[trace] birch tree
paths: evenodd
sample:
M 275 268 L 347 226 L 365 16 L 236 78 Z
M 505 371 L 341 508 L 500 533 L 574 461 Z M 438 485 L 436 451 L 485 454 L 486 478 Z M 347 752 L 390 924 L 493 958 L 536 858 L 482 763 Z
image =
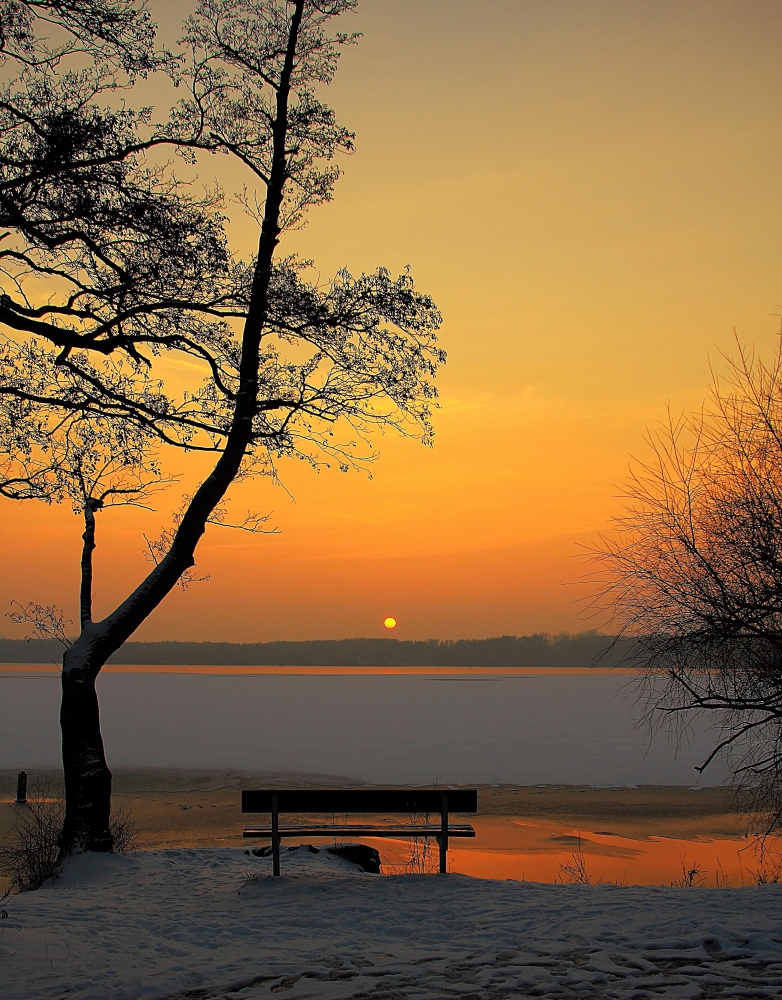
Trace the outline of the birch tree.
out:
M 111 773 L 104 754 L 95 683 L 102 666 L 194 566 L 197 546 L 238 476 L 274 474 L 279 461 L 292 456 L 346 468 L 372 457 L 372 429 L 390 426 L 430 444 L 434 376 L 444 357 L 435 340 L 441 317 L 430 297 L 418 292 L 408 272 L 395 277 L 384 269 L 355 277 L 344 270 L 325 283 L 313 279 L 311 266 L 278 250 L 285 232 L 302 224 L 309 209 L 329 200 L 339 173 L 336 157 L 352 150 L 352 138 L 319 96 L 333 77 L 341 48 L 357 39 L 332 27 L 332 20 L 354 8 L 356 0 L 201 0 L 186 21 L 178 49 L 153 49 L 153 27 L 143 4 L 131 0 L 20 2 L 0 4 L 7 72 L 0 104 L 0 336 L 0 385 L 5 496 L 15 499 L 74 499 L 62 483 L 81 465 L 93 472 L 93 491 L 81 492 L 86 546 L 94 545 L 95 507 L 135 484 L 148 490 L 158 472 L 157 451 L 212 452 L 215 462 L 156 551 L 158 560 L 146 577 L 103 620 L 93 621 L 87 576 L 82 577 L 81 630 L 63 656 L 61 716 L 66 807 L 61 849 L 110 850 Z M 227 205 L 219 185 L 199 189 L 196 175 L 207 163 L 240 165 L 248 181 L 238 195 L 257 230 L 255 254 L 244 261 L 227 240 Z M 182 95 L 166 117 L 132 104 L 134 82 L 150 72 L 167 75 Z M 63 466 L 56 456 L 68 428 L 81 444 L 80 460 Z M 182 362 L 178 373 L 192 376 L 188 388 L 176 395 L 161 373 Z M 118 468 L 99 464 L 122 440 L 128 446 Z

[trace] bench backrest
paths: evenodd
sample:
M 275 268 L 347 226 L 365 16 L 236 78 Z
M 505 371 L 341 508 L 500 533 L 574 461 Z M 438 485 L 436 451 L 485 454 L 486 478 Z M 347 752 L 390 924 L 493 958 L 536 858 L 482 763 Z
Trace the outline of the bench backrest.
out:
M 447 795 L 447 808 L 449 812 L 466 813 L 477 813 L 477 789 L 270 789 L 242 791 L 242 813 L 270 813 L 272 809 L 272 797 L 277 796 L 277 808 L 279 812 L 292 813 L 393 813 L 413 814 L 440 813 L 443 795 Z

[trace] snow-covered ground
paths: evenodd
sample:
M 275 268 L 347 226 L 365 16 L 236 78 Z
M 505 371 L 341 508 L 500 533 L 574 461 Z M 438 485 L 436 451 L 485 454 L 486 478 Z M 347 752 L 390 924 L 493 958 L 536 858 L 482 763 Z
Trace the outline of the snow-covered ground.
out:
M 459 875 L 408 875 L 388 877 L 361 874 L 339 858 L 301 848 L 282 853 L 283 878 L 269 878 L 271 859 L 248 856 L 240 849 L 186 849 L 75 859 L 60 879 L 35 892 L 13 897 L 4 904 L 8 914 L 0 923 L 0 994 L 5 998 L 120 1000 L 143 998 L 252 1000 L 284 992 L 287 998 L 360 998 L 384 1000 L 536 996 L 642 998 L 778 997 L 782 995 L 782 884 L 738 889 L 679 889 L 541 884 L 478 880 Z

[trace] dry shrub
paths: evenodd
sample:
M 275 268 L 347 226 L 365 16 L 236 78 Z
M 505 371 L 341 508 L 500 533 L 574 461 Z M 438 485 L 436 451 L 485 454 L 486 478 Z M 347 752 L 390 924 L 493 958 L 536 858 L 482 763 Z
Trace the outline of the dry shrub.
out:
M 705 885 L 705 870 L 701 869 L 697 861 L 689 862 L 685 853 L 679 856 L 681 868 L 681 875 L 675 876 L 671 882 L 671 887 L 686 888 L 696 888 Z
M 8 879 L 12 888 L 20 892 L 36 890 L 47 881 L 58 876 L 62 866 L 58 841 L 65 814 L 65 803 L 62 787 L 39 781 L 28 792 L 26 804 L 15 805 L 17 816 L 8 841 L 0 847 L 0 874 Z M 123 806 L 112 812 L 110 823 L 115 852 L 125 855 L 136 848 L 137 830 L 134 822 Z
M 558 882 L 571 884 L 584 884 L 588 885 L 592 883 L 592 879 L 587 867 L 586 857 L 583 850 L 581 834 L 579 832 L 577 848 L 571 854 L 571 858 L 570 862 L 560 863 L 559 868 Z
M 124 855 L 128 854 L 137 849 L 138 833 L 136 825 L 129 812 L 123 805 L 112 811 L 110 819 L 110 830 L 113 842 L 113 848 L 114 852 Z
M 765 838 L 759 838 L 755 846 L 754 851 L 756 858 L 756 867 L 749 870 L 750 876 L 756 885 L 773 884 L 779 884 L 782 880 L 782 853 L 771 845 L 770 841 Z
M 35 890 L 48 880 L 58 875 L 60 870 L 58 839 L 64 816 L 64 801 L 60 790 L 47 783 L 38 783 L 29 790 L 26 804 L 15 806 L 17 817 L 8 842 L 0 847 L 0 873 L 8 879 L 12 887 L 21 892 Z

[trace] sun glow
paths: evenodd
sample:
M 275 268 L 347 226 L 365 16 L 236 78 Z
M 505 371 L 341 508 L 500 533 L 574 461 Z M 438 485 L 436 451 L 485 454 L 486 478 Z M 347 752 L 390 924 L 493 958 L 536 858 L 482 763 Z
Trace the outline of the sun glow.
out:
M 393 629 L 396 627 L 397 623 L 396 619 L 393 617 L 388 617 L 384 619 L 384 625 L 386 629 Z

